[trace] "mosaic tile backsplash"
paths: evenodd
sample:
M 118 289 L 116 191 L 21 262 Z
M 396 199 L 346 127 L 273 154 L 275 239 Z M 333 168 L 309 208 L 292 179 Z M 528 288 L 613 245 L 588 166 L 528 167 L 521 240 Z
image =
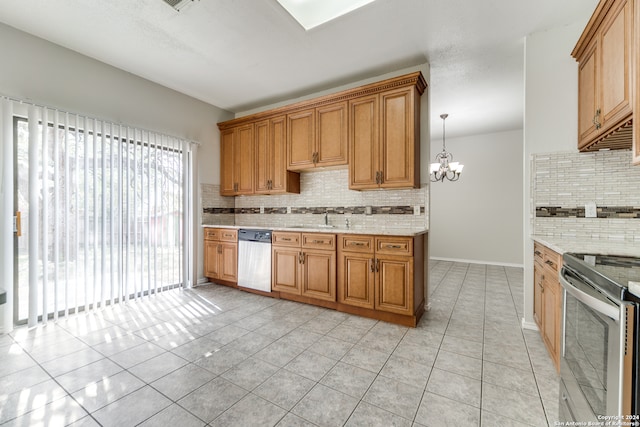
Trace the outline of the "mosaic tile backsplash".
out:
M 219 185 L 201 184 L 203 214 L 202 219 L 203 224 L 231 225 L 265 227 L 314 226 L 324 222 L 324 212 L 328 213 L 328 222 L 337 227 L 345 227 L 347 218 L 352 229 L 377 228 L 385 229 L 408 228 L 426 228 L 428 223 L 428 186 L 424 183 L 420 189 L 363 191 L 348 190 L 348 170 L 301 172 L 301 193 L 297 194 L 226 197 L 219 196 Z M 415 207 L 420 209 L 420 215 L 415 215 Z
M 532 156 L 532 172 L 531 193 L 534 209 L 531 213 L 533 234 L 542 236 L 583 239 L 595 239 L 617 241 L 640 242 L 640 166 L 631 166 L 631 154 L 629 150 L 616 150 L 590 153 L 560 153 L 538 154 Z M 585 218 L 585 204 L 589 202 L 595 202 L 597 207 L 597 218 Z

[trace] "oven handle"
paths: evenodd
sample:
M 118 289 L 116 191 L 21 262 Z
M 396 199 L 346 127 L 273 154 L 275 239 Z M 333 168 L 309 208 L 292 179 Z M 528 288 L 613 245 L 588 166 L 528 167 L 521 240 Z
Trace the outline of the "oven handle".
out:
M 619 307 L 590 295 L 580 289 L 565 278 L 566 269 L 563 267 L 559 276 L 560 282 L 564 289 L 577 299 L 589 307 L 617 322 L 620 320 L 620 307 Z

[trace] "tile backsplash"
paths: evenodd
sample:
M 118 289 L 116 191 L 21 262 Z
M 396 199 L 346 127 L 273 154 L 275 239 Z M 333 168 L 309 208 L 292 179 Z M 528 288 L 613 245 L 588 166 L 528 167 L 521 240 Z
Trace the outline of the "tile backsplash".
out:
M 640 242 L 640 166 L 631 166 L 631 153 L 627 150 L 617 150 L 588 153 L 565 153 L 534 154 L 531 160 L 532 180 L 531 185 L 532 209 L 531 216 L 533 233 L 541 236 L 594 239 L 618 241 Z M 585 203 L 595 202 L 597 209 L 597 218 L 585 218 Z
M 348 169 L 301 172 L 301 194 L 296 194 L 223 197 L 219 195 L 219 185 L 202 184 L 203 224 L 231 225 L 265 227 L 310 226 L 318 225 L 324 222 L 324 213 L 328 212 L 328 222 L 339 228 L 344 228 L 347 218 L 352 229 L 375 228 L 387 229 L 398 228 L 425 228 L 428 224 L 428 185 L 424 184 L 418 189 L 393 190 L 355 191 L 348 189 Z M 419 215 L 413 214 L 417 205 L 420 211 Z

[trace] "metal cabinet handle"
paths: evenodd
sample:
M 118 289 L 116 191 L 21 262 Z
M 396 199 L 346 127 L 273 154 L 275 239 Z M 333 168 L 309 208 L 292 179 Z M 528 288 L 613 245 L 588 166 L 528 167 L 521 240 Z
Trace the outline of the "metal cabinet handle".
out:
M 298 260 L 300 264 L 304 264 L 305 262 L 305 256 L 303 252 L 299 252 L 298 259 Z
M 383 171 L 381 171 L 379 173 L 380 175 L 379 182 L 380 180 L 379 184 L 383 184 L 384 180 L 383 175 Z
M 324 244 L 327 243 L 323 240 L 313 240 L 312 243 L 315 244 Z
M 375 178 L 376 184 L 380 184 L 380 171 L 376 171 L 376 175 Z
M 350 241 L 349 246 L 356 246 L 360 247 L 365 246 L 365 244 L 361 242 L 351 242 Z
M 283 238 L 285 237 L 279 239 L 282 241 L 290 241 L 293 239 L 289 238 Z
M 375 260 L 371 259 L 369 261 L 370 266 L 370 270 L 371 272 L 375 272 L 374 261 Z
M 596 111 L 596 113 L 592 121 L 593 124 L 595 125 L 596 129 L 600 129 L 602 125 L 599 120 L 601 114 L 601 110 L 599 107 Z
M 379 259 L 376 259 L 375 262 L 376 266 L 375 264 L 375 271 L 378 272 L 379 272 Z
M 400 245 L 386 245 L 386 248 L 391 249 L 400 249 L 403 247 Z

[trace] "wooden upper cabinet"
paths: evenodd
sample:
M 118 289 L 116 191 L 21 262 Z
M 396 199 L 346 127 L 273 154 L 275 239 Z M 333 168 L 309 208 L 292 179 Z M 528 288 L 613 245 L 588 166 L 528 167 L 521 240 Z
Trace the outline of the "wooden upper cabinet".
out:
M 379 158 L 380 154 L 379 143 L 379 95 L 374 95 L 351 100 L 349 104 L 349 155 L 350 159 L 349 166 L 349 188 L 358 190 L 379 188 L 379 184 L 376 180 L 379 175 Z
M 328 167 L 333 166 L 346 165 L 348 161 L 347 128 L 347 102 L 342 102 L 316 108 L 316 160 L 315 165 L 319 167 Z
M 640 27 L 640 6 L 636 6 L 634 12 L 634 22 L 635 34 L 633 51 L 635 55 L 634 74 L 635 79 L 634 82 L 634 110 L 640 114 L 640 52 Z M 640 126 L 634 126 L 633 130 L 632 141 L 633 163 L 635 165 L 640 165 Z
M 300 193 L 300 178 L 298 173 L 287 171 L 286 158 L 286 116 L 279 116 L 258 122 L 255 125 L 256 174 L 255 189 L 255 194 Z
M 297 112 L 287 115 L 288 133 L 287 131 L 288 165 L 288 170 L 304 170 L 317 167 L 327 167 L 347 164 L 348 159 L 347 144 L 347 111 L 346 102 L 342 102 Z
M 349 188 L 359 190 L 386 188 L 416 188 L 420 186 L 419 167 L 420 129 L 420 97 L 427 88 L 424 78 L 419 71 L 290 105 L 219 123 L 221 134 L 221 194 L 226 195 L 252 194 L 269 194 L 283 192 L 299 193 L 299 178 L 291 173 L 318 168 L 349 166 Z M 253 168 L 245 168 L 244 159 L 239 153 L 249 153 L 244 143 L 253 137 L 255 154 L 251 152 Z M 246 185 L 252 172 L 252 190 Z
M 220 168 L 221 184 L 220 191 L 222 196 L 230 196 L 235 195 L 234 162 L 234 147 L 233 143 L 234 135 L 234 129 L 228 129 L 221 132 L 221 163 Z
M 254 190 L 254 149 L 253 124 L 250 124 L 224 130 L 221 134 L 221 165 L 220 169 L 221 177 L 221 194 L 224 196 L 232 196 L 246 194 L 252 194 Z
M 597 67 L 596 42 L 594 41 L 589 47 L 579 65 L 578 79 L 579 101 L 578 117 L 579 133 L 579 145 L 585 145 L 594 140 L 600 130 L 596 126 L 596 120 L 594 120 L 598 107 L 597 82 L 596 71 Z
M 578 124 L 578 148 L 582 151 L 589 151 L 604 148 L 629 148 L 631 144 L 631 132 L 630 121 L 632 117 L 632 62 L 634 57 L 633 50 L 633 2 L 629 0 L 601 0 L 572 54 L 579 61 Z M 610 134 L 615 132 L 616 136 L 612 138 Z
M 419 187 L 419 127 L 420 97 L 415 87 L 407 87 L 384 92 L 377 95 L 351 101 L 349 105 L 350 118 L 349 137 L 349 147 L 351 159 L 349 171 L 350 188 L 357 190 L 384 188 L 406 188 Z
M 292 170 L 300 170 L 309 168 L 314 166 L 315 140 L 315 109 L 310 109 L 286 115 L 287 117 L 287 169 Z

